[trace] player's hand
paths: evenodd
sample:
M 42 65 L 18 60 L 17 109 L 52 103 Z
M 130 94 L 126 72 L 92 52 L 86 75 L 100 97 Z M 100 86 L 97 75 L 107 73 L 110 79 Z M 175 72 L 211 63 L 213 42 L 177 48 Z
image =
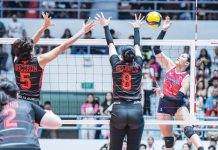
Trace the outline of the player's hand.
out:
M 94 21 L 90 21 L 90 17 L 86 23 L 83 23 L 82 30 L 81 28 L 82 32 L 87 33 L 94 29 L 95 27 L 95 22 Z
M 133 22 L 129 22 L 129 25 L 130 23 L 132 27 L 135 28 L 140 28 L 143 23 L 143 21 L 145 17 L 144 15 L 143 18 L 141 14 L 139 14 L 138 18 L 136 14 L 135 15 L 135 20 Z
M 53 18 L 49 17 L 49 15 L 46 11 L 46 13 L 42 12 L 42 15 L 44 19 L 43 27 L 46 28 L 51 27 L 49 26 L 54 26 L 55 25 L 52 21 L 51 19 Z
M 170 18 L 171 17 L 167 16 L 166 17 L 163 24 L 163 30 L 166 31 L 167 31 L 167 29 L 171 26 L 172 22 L 171 23 Z
M 158 83 L 157 82 L 156 80 L 156 87 L 153 88 L 155 89 L 153 89 L 157 96 L 159 96 L 159 97 L 163 98 L 164 95 L 161 91 L 161 89 Z
M 108 26 L 112 17 L 110 17 L 107 19 L 105 18 L 103 13 L 101 11 L 101 15 L 97 14 L 95 18 L 100 24 L 100 25 L 104 27 L 104 26 Z

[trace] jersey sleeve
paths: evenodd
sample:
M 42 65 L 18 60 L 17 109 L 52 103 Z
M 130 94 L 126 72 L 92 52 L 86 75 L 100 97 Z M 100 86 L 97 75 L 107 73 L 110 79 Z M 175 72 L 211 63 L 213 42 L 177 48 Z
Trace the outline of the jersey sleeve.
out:
M 119 55 L 112 55 L 110 58 L 110 62 L 112 67 L 115 67 L 116 65 L 120 60 L 121 59 L 117 56 Z
M 137 56 L 135 57 L 135 61 L 142 69 L 143 64 L 143 60 L 141 56 Z
M 35 115 L 35 122 L 39 124 L 40 124 L 42 118 L 45 114 L 46 113 L 45 110 L 42 109 L 42 108 L 35 104 L 31 103 L 31 105 L 34 111 Z

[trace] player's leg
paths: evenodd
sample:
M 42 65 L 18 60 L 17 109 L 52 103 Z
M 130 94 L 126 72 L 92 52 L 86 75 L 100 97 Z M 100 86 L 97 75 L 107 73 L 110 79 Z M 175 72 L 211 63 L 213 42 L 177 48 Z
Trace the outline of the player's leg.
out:
M 127 137 L 127 150 L 138 150 L 140 145 L 142 135 L 144 127 L 144 123 L 142 107 L 141 104 L 130 104 L 128 107 L 129 112 L 128 115 L 128 120 Z
M 190 140 L 198 149 L 199 150 L 204 150 L 204 149 L 201 142 L 200 138 L 194 131 L 192 126 L 184 125 L 182 125 L 183 129 L 184 129 L 184 133 Z M 178 120 L 184 120 L 189 122 L 190 120 L 190 115 L 188 110 L 187 107 L 180 107 L 177 111 L 175 115 L 177 121 Z
M 166 149 L 167 150 L 173 150 L 174 143 L 173 130 L 173 126 L 171 125 L 159 125 L 161 133 L 162 133 L 164 138 Z M 160 120 L 172 120 L 172 116 L 168 114 L 160 113 L 157 114 L 157 119 Z
M 126 133 L 127 119 L 127 108 L 126 104 L 120 103 L 122 104 L 114 104 L 113 107 L 111 114 L 110 125 L 110 150 L 121 150 L 122 148 L 124 138 Z
M 121 150 L 122 148 L 124 138 L 126 133 L 126 129 L 125 128 L 123 129 L 118 129 L 112 125 L 110 125 L 110 150 Z
M 127 150 L 138 150 L 141 142 L 142 133 L 143 133 L 144 126 L 141 127 L 136 129 L 128 129 L 127 132 Z

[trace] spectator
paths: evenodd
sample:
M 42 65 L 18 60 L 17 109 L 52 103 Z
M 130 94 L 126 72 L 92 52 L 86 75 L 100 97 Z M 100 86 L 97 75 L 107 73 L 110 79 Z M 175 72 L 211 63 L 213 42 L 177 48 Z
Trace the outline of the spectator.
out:
M 86 39 L 94 39 L 96 38 L 92 37 L 92 31 L 91 31 L 87 33 L 86 33 L 83 38 Z
M 148 137 L 147 141 L 148 147 L 147 145 L 147 150 L 155 150 L 154 142 L 154 138 L 150 136 L 151 137 Z
M 190 148 L 188 144 L 186 142 L 184 145 L 183 143 L 182 150 L 190 150 Z
M 183 53 L 191 54 L 190 53 L 190 46 L 184 46 L 184 50 Z
M 148 62 L 153 69 L 154 71 L 154 79 L 155 81 L 160 80 L 161 76 L 161 73 L 162 69 L 158 62 L 156 60 L 155 56 L 151 56 L 150 61 Z
M 197 113 L 200 115 L 204 115 L 204 101 L 205 101 L 207 97 L 205 96 L 207 96 L 207 92 L 206 90 L 204 81 L 199 81 L 197 84 L 197 98 L 196 103 L 197 107 L 196 110 L 197 108 Z
M 12 15 L 12 21 L 13 22 L 9 23 L 9 37 L 14 38 L 21 38 L 23 34 L 24 26 L 21 22 L 19 22 L 16 15 L 14 15 L 16 14 Z
M 211 79 L 216 78 L 218 78 L 218 70 L 213 70 L 211 77 Z M 209 82 L 211 82 L 210 80 Z
M 113 39 L 118 39 L 118 38 L 114 29 L 110 29 L 110 33 L 111 33 Z
M 211 58 L 209 54 L 208 53 L 207 49 L 203 48 L 205 49 L 201 49 L 200 56 L 199 54 L 198 61 L 204 64 L 206 68 L 208 68 L 210 71 L 211 65 Z
M 106 93 L 105 97 L 105 101 L 101 104 L 100 111 L 101 115 L 109 115 L 109 111 L 107 110 L 109 107 L 113 102 L 113 97 L 111 92 L 107 92 L 109 93 Z
M 209 145 L 208 150 L 216 150 L 216 147 L 214 146 L 210 146 Z
M 147 146 L 145 144 L 141 144 L 139 150 L 147 150 Z
M 218 88 L 218 77 L 214 77 L 210 80 L 209 84 L 213 83 L 211 84 L 213 85 L 209 86 L 207 95 L 209 98 L 212 94 L 212 91 L 217 88 Z
M 142 87 L 144 94 L 144 105 L 143 107 L 144 111 L 144 115 L 148 115 L 151 116 L 151 102 L 150 97 L 153 93 L 153 81 L 154 73 L 154 69 L 152 68 L 151 67 L 149 63 L 146 62 L 148 61 L 144 61 L 144 66 L 142 71 L 143 75 L 142 83 Z
M 113 101 L 113 97 L 111 92 L 107 92 L 109 93 L 106 93 L 105 97 L 105 101 L 101 104 L 100 111 L 101 115 L 110 115 L 110 111 L 112 110 L 109 110 L 109 107 L 112 105 Z M 103 129 L 102 128 L 101 133 L 103 139 L 108 139 L 110 135 L 110 134 L 109 130 L 105 130 Z M 109 128 L 109 125 L 103 125 L 100 127 L 105 128 Z
M 214 64 L 216 69 L 218 69 L 218 47 L 215 47 L 214 52 L 213 64 Z
M 72 36 L 71 32 L 69 28 L 66 28 L 64 32 L 64 33 L 61 38 L 63 39 L 67 39 L 71 37 L 72 37 Z
M 81 114 L 84 115 L 88 116 L 89 115 L 96 115 L 99 110 L 99 105 L 94 102 L 94 94 L 90 93 L 87 96 L 87 100 L 81 107 Z M 95 132 L 97 131 L 93 130 L 81 130 L 81 138 L 84 139 L 94 139 L 95 137 Z M 83 128 L 94 127 L 97 125 L 82 125 Z M 90 118 L 91 117 L 87 118 L 83 118 L 86 120 L 94 120 L 94 118 Z
M 56 130 L 43 130 L 42 133 L 42 137 L 47 138 L 56 139 L 57 137 L 57 135 Z M 44 107 L 43 105 L 44 110 L 48 111 L 52 111 L 52 106 L 50 101 L 45 101 L 44 103 Z
M 41 46 L 39 49 L 40 53 L 42 54 L 46 53 L 55 47 L 51 46 Z M 47 29 L 44 31 L 44 36 L 43 34 L 42 38 L 54 38 L 50 35 L 50 31 L 51 30 Z
M 42 38 L 54 38 L 50 35 L 50 31 L 51 30 L 47 29 L 44 31 L 44 36 L 43 34 Z
M 206 109 L 213 108 L 213 101 L 216 101 L 217 104 L 218 100 L 218 88 L 214 88 L 212 93 L 211 96 L 206 99 L 205 107 Z
M 1 70 L 5 71 L 9 71 L 8 70 L 6 66 L 7 61 L 8 57 L 8 53 L 3 51 L 3 47 L 4 46 L 0 45 L 0 73 L 1 75 Z
M 3 22 L 0 21 L 0 38 L 3 38 L 6 33 L 5 24 L 4 26 Z
M 64 32 L 64 33 L 61 38 L 64 39 L 68 39 L 72 37 L 72 36 L 71 32 L 69 28 L 66 28 Z M 70 47 L 66 50 L 62 53 L 68 54 L 71 54 L 72 46 Z
M 206 116 L 211 116 L 212 111 L 215 111 L 216 114 L 218 114 L 218 108 L 217 104 L 218 106 L 217 101 L 214 100 L 212 106 L 212 108 L 207 109 L 206 114 Z
M 207 135 L 208 139 L 212 139 L 210 138 L 213 137 L 216 139 L 218 138 L 218 132 L 212 131 L 210 132 L 208 132 Z M 218 115 L 216 111 L 212 110 L 211 113 L 210 117 L 216 117 Z M 208 126 L 208 128 L 213 129 L 217 129 L 218 127 L 218 125 L 216 124 L 212 126 Z

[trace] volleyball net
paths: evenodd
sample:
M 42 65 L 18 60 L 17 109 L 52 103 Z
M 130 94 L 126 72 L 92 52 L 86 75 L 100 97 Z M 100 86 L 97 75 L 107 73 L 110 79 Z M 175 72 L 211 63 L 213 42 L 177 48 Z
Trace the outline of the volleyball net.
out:
M 212 125 L 217 124 L 217 118 L 210 114 L 207 114 L 209 107 L 206 103 L 212 105 L 208 100 L 211 95 L 202 98 L 201 100 L 197 95 L 196 85 L 204 79 L 210 80 L 214 75 L 214 71 L 218 67 L 212 63 L 209 69 L 205 71 L 205 66 L 202 66 L 202 60 L 197 62 L 199 54 L 202 49 L 206 49 L 209 54 L 213 57 L 214 50 L 218 44 L 218 40 L 198 40 L 196 44 L 194 40 L 149 40 L 141 39 L 141 48 L 145 61 L 144 66 L 144 70 L 148 69 L 149 72 L 143 71 L 142 88 L 142 98 L 142 104 L 147 110 L 150 108 L 151 113 L 144 116 L 145 124 L 153 125 L 164 124 L 180 125 L 180 124 L 203 125 Z M 80 39 L 75 44 L 54 60 L 45 68 L 42 87 L 41 103 L 43 104 L 46 101 L 51 101 L 53 111 L 58 114 L 64 119 L 63 123 L 67 125 L 84 124 L 108 124 L 109 122 L 108 117 L 97 115 L 90 115 L 82 116 L 80 112 L 81 105 L 86 102 L 88 93 L 94 93 L 96 102 L 102 103 L 105 98 L 105 93 L 112 91 L 112 73 L 108 54 L 109 52 L 104 39 Z M 159 99 L 154 93 L 149 94 L 151 103 L 148 107 L 147 99 L 147 95 L 143 92 L 147 90 L 152 90 L 154 80 L 158 81 L 160 86 L 163 87 L 163 80 L 165 73 L 165 67 L 161 64 L 156 62 L 152 49 L 153 45 L 160 45 L 162 50 L 168 57 L 174 61 L 184 52 L 190 53 L 191 57 L 190 82 L 190 88 L 186 99 L 190 113 L 190 120 L 186 121 L 179 121 L 171 120 L 159 121 L 156 119 L 157 115 L 157 110 Z M 62 43 L 65 39 L 41 39 L 35 47 L 36 55 L 49 51 L 54 47 Z M 0 38 L 0 44 L 2 44 L 2 50 L 10 54 L 11 49 L 10 45 L 16 40 L 12 38 Z M 119 47 L 125 45 L 133 45 L 133 40 L 127 39 L 115 39 L 114 41 L 119 54 Z M 1 71 L 1 76 L 5 76 L 14 81 L 13 69 L 11 67 L 8 72 Z M 8 62 L 13 60 L 8 58 Z M 197 45 L 197 51 L 195 48 Z

